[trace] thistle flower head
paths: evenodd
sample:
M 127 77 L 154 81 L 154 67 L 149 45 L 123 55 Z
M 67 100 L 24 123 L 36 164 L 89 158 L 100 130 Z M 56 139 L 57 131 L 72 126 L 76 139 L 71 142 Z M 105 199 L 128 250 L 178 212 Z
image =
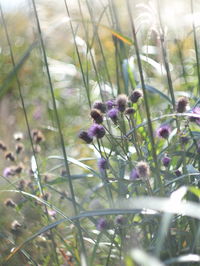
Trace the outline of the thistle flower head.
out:
M 16 141 L 21 141 L 24 137 L 22 132 L 16 132 L 16 134 L 15 132 L 13 136 Z
M 106 107 L 105 103 L 104 103 L 100 101 L 95 101 L 93 105 L 93 108 L 96 109 L 97 109 L 103 113 L 107 112 L 106 111 Z
M 16 204 L 15 203 L 12 199 L 8 198 L 10 199 L 6 199 L 4 203 L 5 205 L 5 206 L 14 208 L 15 206 L 16 208 Z
M 134 108 L 130 107 L 128 108 L 126 108 L 125 113 L 126 115 L 130 116 L 134 114 L 136 112 Z
M 104 218 L 100 218 L 98 221 L 96 226 L 99 231 L 102 231 L 108 228 L 108 223 L 106 219 Z
M 81 131 L 79 134 L 79 138 L 86 142 L 88 144 L 90 144 L 93 140 L 93 138 L 88 134 L 89 133 L 85 131 Z
M 117 97 L 116 102 L 117 108 L 120 112 L 124 112 L 125 111 L 128 100 L 128 98 L 125 94 L 121 94 Z
M 96 109 L 92 109 L 90 113 L 91 117 L 95 120 L 93 121 L 97 123 L 97 124 L 101 124 L 103 121 L 103 116 L 100 110 Z
M 103 171 L 108 168 L 108 161 L 106 159 L 102 158 L 101 158 L 99 159 L 98 160 L 98 167 L 100 171 Z
M 162 125 L 164 126 L 160 126 L 157 131 L 157 136 L 161 138 L 167 139 L 169 136 L 171 130 L 169 126 L 167 125 Z
M 174 172 L 177 177 L 181 176 L 182 173 L 181 172 L 178 168 L 177 170 L 174 171 L 176 172 Z
M 138 174 L 138 176 L 142 178 L 146 178 L 150 176 L 150 170 L 149 166 L 146 162 L 142 161 L 141 161 L 139 162 L 138 162 L 136 166 L 136 170 Z
M 178 113 L 182 113 L 186 111 L 186 108 L 188 103 L 188 99 L 185 97 L 180 97 L 177 102 L 176 110 Z
M 14 176 L 15 174 L 14 168 L 12 167 L 6 167 L 3 171 L 3 176 L 6 177 Z
M 105 133 L 105 129 L 102 125 L 94 124 L 89 128 L 88 133 L 88 135 L 91 137 L 95 137 L 99 139 L 99 138 L 103 138 L 106 132 Z
M 118 225 L 123 225 L 125 221 L 125 217 L 124 219 L 123 215 L 117 215 L 115 219 L 115 224 Z
M 162 162 L 165 167 L 167 167 L 169 164 L 171 160 L 171 158 L 167 156 L 166 156 L 162 158 Z
M 0 141 L 0 149 L 4 151 L 8 150 L 7 149 L 7 148 L 3 141 Z
M 191 115 L 190 120 L 192 122 L 196 122 L 199 126 L 200 124 L 200 107 L 194 107 L 191 112 L 196 115 L 199 115 L 199 119 L 198 117 L 192 117 Z
M 106 106 L 109 111 L 111 109 L 116 105 L 114 100 L 109 100 L 106 102 Z
M 24 145 L 21 143 L 17 143 L 16 148 L 15 146 L 15 151 L 18 155 L 19 154 L 24 150 Z
M 130 174 L 130 180 L 135 180 L 139 178 L 139 175 L 136 169 L 135 168 L 133 169 L 132 170 Z
M 118 119 L 118 115 L 119 113 L 118 109 L 114 108 L 112 108 L 112 109 L 108 111 L 108 117 L 111 118 L 111 119 L 115 124 Z
M 139 99 L 140 98 L 144 95 L 143 94 L 141 90 L 137 89 L 135 90 L 134 90 L 130 96 L 130 99 L 132 103 L 137 103 L 137 102 Z
M 11 224 L 11 231 L 14 233 L 19 233 L 21 229 L 22 225 L 23 224 L 21 224 L 16 220 L 14 220 Z

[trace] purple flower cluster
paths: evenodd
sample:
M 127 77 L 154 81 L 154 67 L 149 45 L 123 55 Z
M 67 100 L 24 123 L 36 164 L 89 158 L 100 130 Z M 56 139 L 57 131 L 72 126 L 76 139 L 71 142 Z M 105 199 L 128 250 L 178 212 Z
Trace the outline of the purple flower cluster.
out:
M 111 99 L 107 101 L 104 103 L 100 101 L 95 101 L 90 112 L 90 115 L 93 120 L 93 125 L 87 130 L 89 131 L 81 131 L 79 134 L 79 138 L 89 144 L 92 143 L 94 136 L 98 139 L 103 138 L 106 132 L 104 126 L 102 125 L 104 120 L 105 113 L 107 112 L 107 117 L 111 119 L 115 125 L 118 121 L 120 112 L 125 114 L 127 118 L 135 113 L 135 109 L 130 106 L 132 103 L 128 101 L 128 96 L 124 94 L 119 94 L 116 99 Z M 142 95 L 143 94 L 139 91 L 135 91 L 134 93 L 134 97 L 139 99 Z M 133 99 L 133 94 L 132 97 Z

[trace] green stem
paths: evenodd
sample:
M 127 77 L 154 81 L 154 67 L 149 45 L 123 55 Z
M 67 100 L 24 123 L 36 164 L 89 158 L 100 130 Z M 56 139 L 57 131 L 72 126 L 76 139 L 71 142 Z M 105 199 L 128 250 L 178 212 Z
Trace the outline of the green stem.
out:
M 73 206 L 75 214 L 76 215 L 78 214 L 78 210 L 77 208 L 74 190 L 70 174 L 70 171 L 67 156 L 67 152 L 66 154 L 64 139 L 61 127 L 61 125 L 58 113 L 54 91 L 52 82 L 49 69 L 47 58 L 46 51 L 43 38 L 39 20 L 36 8 L 35 1 L 36 0 L 32 0 L 33 7 L 35 16 L 36 19 L 38 32 L 42 49 L 44 61 L 47 73 L 48 80 L 51 94 L 53 105 L 56 121 L 58 129 L 60 141 L 64 158 L 64 160 L 67 176 L 69 182 L 69 186 L 72 199 Z M 78 229 L 79 237 L 83 254 L 85 257 L 85 259 L 87 259 L 85 246 L 84 243 L 82 232 L 79 220 L 75 223 Z
M 148 124 L 148 130 L 149 132 L 151 145 L 153 158 L 156 170 L 157 183 L 161 188 L 161 192 L 163 195 L 163 187 L 162 180 L 160 174 L 160 168 L 158 162 L 155 145 L 154 138 L 153 130 L 151 120 L 150 110 L 147 98 L 147 94 L 145 89 L 145 85 L 143 73 L 142 65 L 140 57 L 139 48 L 136 33 L 135 27 L 133 19 L 130 5 L 129 0 L 126 0 L 128 12 L 130 20 L 134 42 L 136 54 L 138 65 L 140 77 L 142 88 L 144 99 L 145 110 L 147 118 Z

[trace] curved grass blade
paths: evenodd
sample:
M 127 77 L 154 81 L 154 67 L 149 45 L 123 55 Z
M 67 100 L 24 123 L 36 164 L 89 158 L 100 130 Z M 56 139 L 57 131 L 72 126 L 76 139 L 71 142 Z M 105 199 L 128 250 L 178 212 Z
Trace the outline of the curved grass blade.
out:
M 88 170 L 93 173 L 94 176 L 100 177 L 100 175 L 90 167 L 87 165 L 83 163 L 78 160 L 68 156 L 68 161 L 86 170 Z M 61 156 L 49 156 L 48 159 L 56 159 L 63 160 L 65 159 Z

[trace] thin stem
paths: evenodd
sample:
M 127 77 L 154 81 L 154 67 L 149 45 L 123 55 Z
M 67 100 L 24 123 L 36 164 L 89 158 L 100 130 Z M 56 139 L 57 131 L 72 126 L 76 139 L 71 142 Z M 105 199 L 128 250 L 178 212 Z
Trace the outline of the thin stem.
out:
M 34 8 L 34 12 L 37 24 L 38 32 L 42 49 L 44 60 L 45 66 L 46 68 L 49 85 L 50 90 L 52 99 L 55 116 L 59 134 L 62 149 L 66 171 L 67 177 L 69 182 L 69 186 L 72 199 L 72 202 L 75 214 L 77 215 L 78 213 L 73 185 L 72 183 L 70 171 L 67 156 L 67 152 L 66 154 L 64 139 L 62 131 L 59 117 L 54 92 L 53 86 L 52 82 L 48 65 L 47 56 L 41 29 L 39 19 L 36 8 L 35 1 L 36 0 L 32 0 L 33 8 Z M 86 259 L 86 253 L 82 232 L 79 221 L 77 221 L 76 224 L 78 231 L 81 244 L 81 248 L 83 253 Z
M 151 145 L 153 158 L 156 170 L 156 173 L 158 185 L 160 185 L 161 186 L 161 190 L 162 192 L 162 179 L 161 181 L 159 166 L 156 151 L 154 139 L 153 129 L 152 127 L 150 111 L 148 103 L 147 96 L 145 88 L 145 84 L 144 79 L 142 65 L 140 57 L 139 48 L 136 33 L 135 27 L 131 11 L 129 0 L 126 0 L 128 12 L 131 24 L 132 32 L 134 40 L 136 54 L 138 65 L 140 77 L 144 99 L 145 110 L 147 118 L 148 124 L 148 130 L 149 132 Z
M 197 40 L 196 29 L 194 19 L 194 9 L 193 0 L 190 1 L 191 6 L 192 18 L 192 23 L 194 38 L 195 53 L 196 57 L 197 68 L 198 84 L 198 93 L 200 97 L 200 67 L 199 62 L 198 47 Z
M 16 71 L 16 65 L 15 61 L 12 47 L 8 31 L 4 16 L 2 8 L 0 3 L 0 10 L 3 24 L 10 52 L 11 59 L 13 66 L 13 68 L 15 72 L 15 76 L 19 93 L 20 98 L 22 106 L 25 119 L 26 126 L 27 128 L 30 141 L 32 150 L 36 164 L 37 172 L 37 182 L 38 186 L 41 196 L 44 196 L 44 194 L 42 186 L 41 179 L 39 171 L 37 159 L 34 147 L 33 140 L 32 141 L 31 131 L 29 123 L 23 96 L 22 93 L 21 84 Z M 53 236 L 52 229 L 51 232 L 51 237 L 53 248 L 54 255 L 57 266 L 58 264 L 59 266 L 59 262 L 56 250 L 56 243 Z M 48 222 L 50 220 L 49 217 L 47 208 L 45 205 L 45 214 L 47 218 Z

